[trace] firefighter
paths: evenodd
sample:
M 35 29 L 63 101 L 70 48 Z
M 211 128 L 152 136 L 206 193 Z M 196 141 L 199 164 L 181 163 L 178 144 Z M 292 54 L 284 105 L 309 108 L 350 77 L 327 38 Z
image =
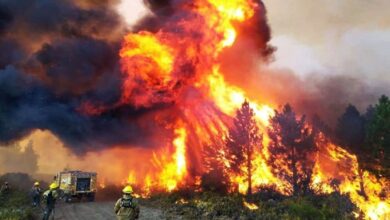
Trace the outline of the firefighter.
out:
M 133 191 L 131 186 L 127 186 L 122 190 L 123 194 L 122 198 L 118 199 L 118 200 L 115 205 L 114 210 L 115 213 L 117 217 L 117 220 L 133 220 L 138 219 L 139 213 L 140 212 L 139 207 L 135 198 L 131 195 Z
M 9 184 L 8 182 L 4 182 L 4 183 L 1 188 L 0 191 L 0 195 L 7 195 L 9 193 L 10 189 Z
M 58 185 L 57 183 L 53 183 L 49 186 L 49 190 L 45 191 L 43 195 L 44 200 L 43 198 L 44 211 L 43 220 L 49 220 L 50 217 L 52 213 L 54 214 L 55 204 L 57 199 L 59 195 L 57 190 L 59 186 Z
M 39 182 L 35 182 L 34 185 L 31 190 L 32 203 L 33 207 L 37 207 L 40 206 L 40 202 L 42 191 L 41 187 L 40 189 L 40 184 Z

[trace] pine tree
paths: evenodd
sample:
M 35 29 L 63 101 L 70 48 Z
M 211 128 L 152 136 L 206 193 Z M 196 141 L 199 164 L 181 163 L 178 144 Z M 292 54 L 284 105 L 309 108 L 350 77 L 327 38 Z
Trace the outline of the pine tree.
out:
M 355 106 L 349 105 L 345 111 L 342 115 L 338 120 L 336 131 L 336 136 L 338 141 L 340 145 L 346 147 L 354 153 L 358 155 L 358 159 L 365 154 L 364 144 L 365 136 L 365 122 L 364 118 L 360 113 Z
M 260 132 L 256 121 L 254 111 L 246 100 L 242 105 L 240 109 L 237 110 L 236 115 L 233 122 L 233 126 L 229 130 L 228 136 L 226 141 L 226 145 L 229 152 L 230 159 L 231 165 L 231 170 L 236 173 L 245 175 L 248 183 L 247 195 L 252 195 L 252 171 L 253 173 L 252 161 L 254 157 L 256 147 L 259 151 L 262 147 L 262 136 Z M 242 167 L 246 167 L 243 171 Z
M 201 180 L 201 186 L 204 190 L 209 191 L 217 192 L 223 194 L 227 193 L 230 185 L 230 181 L 228 177 L 228 160 L 225 153 L 226 151 L 226 147 L 220 137 L 213 137 L 210 144 L 205 146 L 203 150 L 203 161 L 206 172 L 202 175 Z
M 373 159 L 379 163 L 379 169 L 376 173 L 386 177 L 390 177 L 390 99 L 384 95 L 379 99 L 379 103 L 374 107 L 372 117 L 367 126 L 367 131 L 366 142 L 371 150 L 371 155 Z
M 370 149 L 366 147 L 365 141 L 365 137 L 366 129 L 365 131 L 366 118 L 362 115 L 360 113 L 355 106 L 349 105 L 339 119 L 336 129 L 336 139 L 338 143 L 349 151 L 356 155 L 359 166 L 358 172 L 359 178 L 360 190 L 360 194 L 367 199 L 367 196 L 365 191 L 363 174 L 365 169 L 370 169 L 372 163 L 372 159 L 370 156 Z
M 312 173 L 315 161 L 314 160 L 314 155 L 317 149 L 314 139 L 314 133 L 305 126 L 305 116 L 298 118 L 291 107 L 287 104 L 283 108 L 281 112 L 276 111 L 275 116 L 270 121 L 270 125 L 268 129 L 268 134 L 270 138 L 270 142 L 269 146 L 270 156 L 268 162 L 273 169 L 274 174 L 286 182 L 291 186 L 293 195 L 297 195 L 305 193 L 309 190 L 309 185 L 311 181 Z

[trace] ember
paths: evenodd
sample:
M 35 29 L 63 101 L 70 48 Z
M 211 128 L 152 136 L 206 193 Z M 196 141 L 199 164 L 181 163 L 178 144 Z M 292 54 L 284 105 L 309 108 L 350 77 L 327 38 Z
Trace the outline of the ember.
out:
M 255 204 L 246 202 L 245 200 L 243 203 L 245 207 L 246 207 L 251 210 L 256 210 L 260 208 Z

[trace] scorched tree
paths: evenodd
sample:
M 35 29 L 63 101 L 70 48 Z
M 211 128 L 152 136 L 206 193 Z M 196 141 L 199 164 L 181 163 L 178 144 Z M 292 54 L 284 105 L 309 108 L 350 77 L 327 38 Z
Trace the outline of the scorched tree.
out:
M 310 129 L 305 126 L 305 116 L 298 118 L 294 112 L 290 105 L 286 104 L 283 108 L 281 112 L 276 111 L 275 116 L 271 118 L 268 133 L 270 140 L 269 146 L 270 156 L 268 160 L 269 165 L 273 168 L 272 171 L 277 177 L 291 185 L 293 195 L 297 195 L 308 192 L 314 165 L 314 155 L 317 148 L 314 139 L 314 134 Z
M 203 160 L 206 171 L 201 178 L 201 187 L 205 190 L 219 193 L 224 194 L 228 192 L 229 185 L 230 183 L 228 175 L 228 170 L 226 154 L 223 152 L 226 152 L 226 147 L 221 137 L 215 135 L 212 139 L 210 144 L 206 145 L 203 150 Z
M 229 154 L 231 165 L 231 170 L 236 173 L 246 176 L 246 179 L 248 184 L 247 195 L 252 195 L 252 176 L 253 170 L 252 161 L 254 157 L 256 147 L 259 151 L 262 147 L 262 135 L 259 130 L 259 128 L 256 121 L 254 111 L 246 100 L 242 105 L 240 109 L 237 110 L 236 115 L 233 122 L 233 126 L 229 130 L 228 135 L 226 140 L 226 144 Z

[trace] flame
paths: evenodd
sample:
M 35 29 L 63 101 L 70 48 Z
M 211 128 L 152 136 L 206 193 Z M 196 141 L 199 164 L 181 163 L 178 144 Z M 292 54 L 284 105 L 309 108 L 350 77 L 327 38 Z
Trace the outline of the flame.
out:
M 174 203 L 177 204 L 186 204 L 190 203 L 186 200 L 182 198 L 178 200 Z
M 132 185 L 136 183 L 136 179 L 135 172 L 133 171 L 131 171 L 128 175 L 126 183 L 122 185 Z
M 122 68 L 123 67 L 125 72 L 131 72 L 134 74 L 140 74 L 142 78 L 147 77 L 151 83 L 160 83 L 164 84 L 171 79 L 171 72 L 173 68 L 173 62 L 174 58 L 170 51 L 170 48 L 166 46 L 157 38 L 150 33 L 146 32 L 140 32 L 139 34 L 135 34 L 129 35 L 125 37 L 125 42 L 120 52 L 120 56 L 123 62 Z M 131 60 L 137 60 L 134 62 Z
M 159 175 L 161 183 L 165 185 L 165 189 L 169 191 L 173 190 L 177 187 L 179 182 L 182 181 L 186 174 L 186 158 L 185 154 L 186 149 L 185 145 L 186 137 L 186 130 L 183 128 L 177 128 L 175 131 L 176 137 L 173 142 L 173 144 L 175 147 L 175 152 L 173 156 L 173 161 L 165 166 L 161 174 Z
M 102 189 L 106 188 L 106 185 L 104 181 L 102 181 L 99 183 L 99 187 Z
M 356 156 L 351 154 L 344 149 L 327 141 L 323 134 L 321 134 L 318 141 L 320 144 L 320 149 L 316 165 L 314 169 L 312 187 L 324 193 L 330 193 L 338 190 L 340 193 L 349 195 L 352 201 L 365 215 L 366 219 L 380 220 L 389 218 L 390 212 L 390 201 L 388 197 L 382 199 L 380 195 L 389 185 L 390 183 L 387 179 L 378 179 L 368 172 L 367 171 L 363 171 L 362 175 L 359 175 L 359 165 Z M 340 183 L 337 190 L 330 183 L 331 178 L 339 180 Z M 362 188 L 363 188 L 365 196 L 362 195 Z
M 259 209 L 259 208 L 256 204 L 247 202 L 245 201 L 243 201 L 244 206 L 251 210 L 255 210 Z
M 237 36 L 237 32 L 233 24 L 234 21 L 238 21 L 242 22 L 254 15 L 254 10 L 253 8 L 254 4 L 252 1 L 242 0 L 227 1 L 221 0 L 209 0 L 208 3 L 215 7 L 211 10 L 206 7 L 201 9 L 201 14 L 205 17 L 209 17 L 209 26 L 216 27 L 216 31 L 220 33 L 224 37 L 219 43 L 217 47 L 217 51 L 221 51 L 223 48 L 228 47 L 233 45 L 235 41 Z M 216 10 L 218 13 L 212 13 L 212 10 Z
M 144 96 L 143 98 L 139 97 L 136 99 L 132 99 L 132 95 L 136 92 L 136 87 L 135 82 L 139 80 L 144 80 L 146 87 L 152 87 L 160 90 L 169 89 L 172 84 L 170 83 L 173 79 L 172 73 L 174 58 L 171 48 L 167 46 L 155 36 L 147 32 L 139 32 L 141 33 L 128 35 L 125 38 L 124 43 L 119 55 L 120 55 L 122 62 L 122 69 L 124 73 L 129 73 L 124 81 L 123 86 L 122 102 L 130 101 L 137 105 L 145 105 L 148 96 Z M 147 95 L 152 95 L 147 93 Z
M 265 126 L 269 125 L 269 120 L 274 114 L 273 108 L 266 104 L 261 105 L 255 102 L 248 99 L 244 91 L 238 87 L 232 86 L 227 84 L 223 76 L 219 70 L 219 65 L 214 66 L 212 73 L 208 76 L 207 80 L 208 88 L 210 89 L 209 96 L 213 99 L 214 103 L 218 106 L 221 111 L 228 115 L 234 115 L 236 111 L 242 104 L 245 100 L 249 101 L 251 107 L 254 111 L 256 116 L 259 121 L 260 125 Z
M 273 175 L 272 169 L 267 163 L 270 153 L 268 149 L 269 138 L 265 132 L 269 124 L 269 119 L 274 116 L 274 106 L 269 103 L 263 103 L 248 95 L 248 91 L 229 82 L 224 71 L 223 54 L 237 44 L 240 34 L 240 25 L 246 24 L 260 12 L 258 3 L 254 0 L 196 0 L 189 3 L 182 3 L 180 7 L 188 16 L 168 22 L 155 32 L 142 31 L 126 35 L 119 53 L 124 80 L 122 86 L 122 96 L 119 105 L 130 105 L 138 107 L 147 107 L 164 104 L 175 105 L 177 112 L 168 116 L 162 114 L 154 117 L 154 123 L 164 126 L 174 135 L 161 140 L 161 148 L 149 150 L 135 159 L 147 164 L 143 169 L 127 169 L 127 183 L 138 186 L 141 197 L 148 197 L 155 190 L 172 191 L 186 185 L 200 186 L 200 177 L 206 169 L 202 163 L 202 154 L 204 143 L 210 143 L 213 136 L 225 136 L 237 109 L 247 100 L 254 112 L 259 127 L 264 134 L 262 150 L 257 149 L 253 160 L 252 185 L 254 191 L 261 186 L 273 186 L 281 193 L 287 195 L 291 193 L 290 186 Z M 316 156 L 311 187 L 320 193 L 331 193 L 337 190 L 343 194 L 348 194 L 353 202 L 361 209 L 367 219 L 387 219 L 390 211 L 390 201 L 388 197 L 383 198 L 379 195 L 389 184 L 388 180 L 378 179 L 366 172 L 360 172 L 356 156 L 329 141 L 322 134 L 316 139 L 320 150 Z M 230 173 L 229 179 L 242 194 L 247 191 L 247 177 Z M 100 106 L 94 107 L 87 103 L 80 109 L 97 115 L 106 108 Z M 229 164 L 224 147 L 219 148 L 216 156 L 227 168 Z M 244 205 L 250 209 L 258 209 L 257 205 L 244 201 Z M 366 196 L 361 196 L 361 188 L 365 189 Z M 336 179 L 339 184 L 332 184 Z

